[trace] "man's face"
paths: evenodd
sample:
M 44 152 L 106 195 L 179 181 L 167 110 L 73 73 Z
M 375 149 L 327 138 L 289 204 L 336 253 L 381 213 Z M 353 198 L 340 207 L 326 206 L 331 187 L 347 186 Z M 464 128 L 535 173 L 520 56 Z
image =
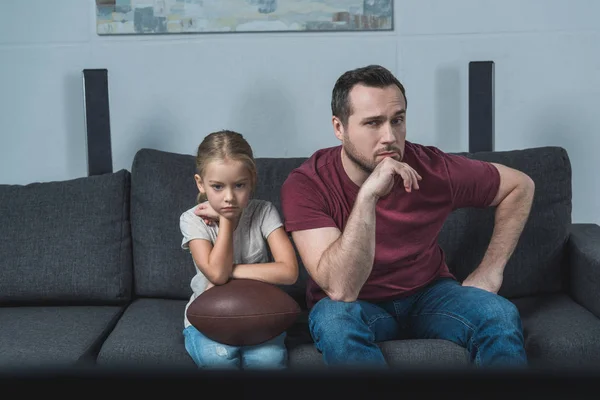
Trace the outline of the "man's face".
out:
M 205 172 L 203 177 L 195 176 L 199 190 L 206 195 L 209 203 L 216 212 L 226 218 L 231 218 L 239 216 L 249 201 L 252 189 L 251 182 L 251 176 L 247 168 L 241 161 L 231 160 L 225 160 L 221 161 L 212 161 L 206 167 Z
M 406 134 L 405 118 L 406 114 L 406 105 L 404 97 L 399 88 L 395 84 L 384 88 L 369 87 L 362 85 L 356 85 L 350 92 L 349 99 L 352 112 L 346 125 L 342 125 L 340 120 L 335 117 L 333 122 L 336 135 L 342 142 L 343 148 L 349 159 L 364 171 L 370 173 L 386 157 L 391 157 L 399 161 L 403 159 Z

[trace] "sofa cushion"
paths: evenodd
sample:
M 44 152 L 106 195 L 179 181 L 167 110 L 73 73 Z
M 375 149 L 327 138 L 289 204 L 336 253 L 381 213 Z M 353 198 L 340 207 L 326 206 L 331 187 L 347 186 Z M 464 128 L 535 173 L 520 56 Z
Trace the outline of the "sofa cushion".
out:
M 190 282 L 195 270 L 190 254 L 181 249 L 181 241 L 182 237 L 179 226 L 179 218 L 182 212 L 194 206 L 198 191 L 193 177 L 195 173 L 195 156 L 150 149 L 141 149 L 136 153 L 132 167 L 131 215 L 133 244 L 135 294 L 139 296 L 178 299 L 188 299 L 191 294 Z M 301 163 L 303 159 L 265 159 L 257 158 L 258 184 L 254 196 L 261 199 L 272 201 L 281 214 L 279 188 L 291 170 Z M 303 305 L 304 301 L 304 285 L 302 279 L 295 285 L 282 288 Z M 301 276 L 305 278 L 306 272 L 302 271 Z
M 185 349 L 183 334 L 183 319 L 186 301 L 165 299 L 136 299 L 129 305 L 115 327 L 102 346 L 99 352 L 97 362 L 99 366 L 111 369 L 124 367 L 159 368 L 165 367 L 187 369 L 197 368 Z
M 456 367 L 465 368 L 470 366 L 469 356 L 466 349 L 452 342 L 438 339 L 407 339 L 403 340 L 392 340 L 378 343 L 390 368 L 425 369 L 437 368 L 446 369 Z M 313 344 L 302 344 L 289 349 L 289 362 L 290 368 L 312 370 L 325 367 L 322 356 Z
M 195 365 L 185 349 L 183 334 L 183 317 L 186 301 L 163 299 L 136 299 L 126 310 L 100 349 L 97 360 L 98 366 L 109 369 L 134 368 L 157 368 L 196 369 Z M 397 340 L 380 343 L 384 355 L 393 367 L 412 366 L 446 367 L 450 365 L 464 366 L 469 364 L 468 354 L 464 348 L 444 340 Z M 312 342 L 306 323 L 306 313 L 290 328 L 286 342 L 289 352 L 289 364 L 291 368 L 309 368 L 323 366 L 322 357 Z
M 535 183 L 535 194 L 530 216 L 515 250 L 505 269 L 503 284 L 499 294 L 508 297 L 526 296 L 535 294 L 556 292 L 562 289 L 561 278 L 561 265 L 565 252 L 565 245 L 568 238 L 571 219 L 571 165 L 566 151 L 559 147 L 542 147 L 519 150 L 473 153 L 458 153 L 475 159 L 500 163 L 527 173 Z M 481 209 L 465 208 L 452 213 L 441 230 L 439 242 L 445 253 L 449 267 L 459 280 L 463 280 L 480 262 L 488 246 L 494 225 L 494 208 Z
M 546 295 L 531 296 L 512 300 L 519 310 L 522 319 L 526 350 L 531 366 L 543 368 L 573 368 L 580 369 L 593 368 L 597 369 L 600 365 L 600 320 L 594 315 L 565 294 L 550 294 Z
M 9 370 L 13 368 L 27 369 L 32 367 L 37 368 L 44 368 L 93 365 L 101 344 L 115 324 L 123 309 L 118 306 L 80 306 L 36 307 L 21 306 L 17 307 L 0 307 L 0 369 Z
M 23 304 L 39 304 L 48 305 L 62 303 L 122 304 L 130 299 L 132 271 L 129 207 L 130 173 L 126 169 L 113 173 L 54 182 L 34 183 L 23 185 L 0 185 L 0 225 L 3 229 L 0 250 L 0 304 L 8 305 Z
M 149 149 L 141 149 L 136 154 L 132 165 L 131 212 L 134 270 L 134 291 L 137 296 L 179 299 L 188 299 L 191 294 L 190 282 L 195 270 L 190 254 L 181 249 L 182 236 L 179 226 L 179 218 L 181 213 L 193 206 L 197 193 L 194 178 L 194 156 Z
M 403 339 L 380 342 L 379 345 L 389 365 L 394 368 L 439 368 L 466 367 L 470 366 L 469 355 L 466 349 L 449 341 L 434 339 L 429 340 L 417 339 Z M 294 324 L 287 330 L 286 344 L 288 348 L 289 362 L 290 367 L 297 369 L 312 369 L 325 367 L 321 354 L 314 345 L 308 326 L 308 311 L 303 311 Z

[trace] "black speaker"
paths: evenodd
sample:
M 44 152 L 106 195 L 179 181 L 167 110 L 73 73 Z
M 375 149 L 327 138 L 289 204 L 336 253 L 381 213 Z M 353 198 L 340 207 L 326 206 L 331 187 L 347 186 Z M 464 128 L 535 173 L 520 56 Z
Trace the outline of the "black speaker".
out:
M 494 61 L 473 61 L 469 63 L 469 97 L 468 101 L 469 107 L 469 152 L 490 151 L 494 150 Z
M 108 88 L 108 77 L 106 69 L 83 69 L 83 76 L 84 99 L 87 154 L 88 176 L 104 174 L 113 172 L 112 158 L 109 101 Z

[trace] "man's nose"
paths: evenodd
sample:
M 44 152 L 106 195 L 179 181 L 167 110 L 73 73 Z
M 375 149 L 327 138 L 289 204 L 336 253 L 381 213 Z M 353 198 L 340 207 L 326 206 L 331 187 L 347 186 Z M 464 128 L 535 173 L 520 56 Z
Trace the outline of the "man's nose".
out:
M 382 135 L 382 142 L 385 143 L 392 143 L 396 142 L 396 139 L 392 125 L 389 123 L 387 123 L 383 125 L 382 130 L 383 130 Z

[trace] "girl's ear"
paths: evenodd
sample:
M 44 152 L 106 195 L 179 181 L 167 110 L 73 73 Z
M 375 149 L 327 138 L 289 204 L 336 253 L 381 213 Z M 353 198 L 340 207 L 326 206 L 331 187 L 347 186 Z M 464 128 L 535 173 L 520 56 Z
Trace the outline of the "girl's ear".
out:
M 204 187 L 201 177 L 197 174 L 195 174 L 194 176 L 195 182 L 196 180 L 197 187 L 200 192 L 200 193 L 204 194 L 206 193 Z

